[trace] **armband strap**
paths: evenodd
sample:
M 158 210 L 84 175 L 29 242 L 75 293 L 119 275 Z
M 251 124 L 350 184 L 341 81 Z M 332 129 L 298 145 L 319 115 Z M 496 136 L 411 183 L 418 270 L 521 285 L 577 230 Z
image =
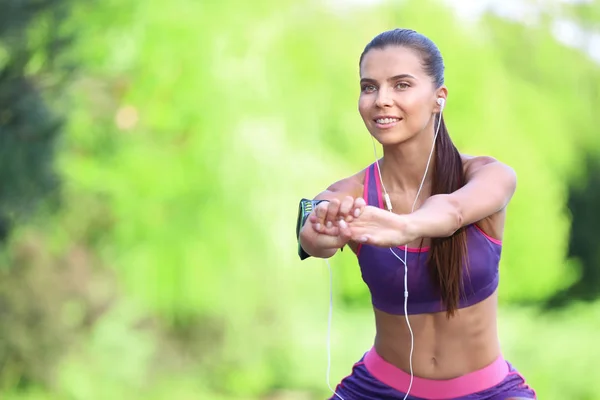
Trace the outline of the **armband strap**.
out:
M 296 233 L 298 244 L 298 254 L 301 260 L 303 260 L 311 256 L 302 248 L 299 239 L 300 232 L 306 221 L 311 213 L 316 207 L 320 203 L 329 200 L 309 200 L 304 198 L 300 200 L 298 212 L 297 222 L 296 229 Z

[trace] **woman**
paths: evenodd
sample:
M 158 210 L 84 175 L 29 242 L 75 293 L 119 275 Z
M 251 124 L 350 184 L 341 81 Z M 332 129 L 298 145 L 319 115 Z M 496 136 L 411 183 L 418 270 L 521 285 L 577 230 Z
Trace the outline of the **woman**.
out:
M 444 83 L 444 65 L 439 50 L 429 39 L 411 30 L 397 29 L 379 34 L 366 47 L 359 62 L 361 82 L 359 111 L 369 132 L 383 146 L 383 157 L 357 174 L 337 182 L 316 197 L 299 222 L 299 241 L 301 257 L 329 258 L 346 245 L 357 255 L 363 278 L 371 293 L 376 325 L 376 335 L 373 347 L 353 368 L 351 374 L 340 382 L 332 399 L 469 399 L 478 400 L 535 399 L 536 395 L 510 363 L 503 359 L 497 332 L 497 299 L 498 271 L 506 208 L 516 188 L 516 176 L 511 168 L 489 157 L 474 157 L 460 154 L 451 141 L 441 115 L 448 93 Z

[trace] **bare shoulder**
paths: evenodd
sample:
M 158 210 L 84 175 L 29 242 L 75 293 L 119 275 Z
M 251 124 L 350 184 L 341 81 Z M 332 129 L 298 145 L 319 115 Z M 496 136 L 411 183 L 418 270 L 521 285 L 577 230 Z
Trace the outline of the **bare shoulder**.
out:
M 364 179 L 366 171 L 366 168 L 355 174 L 335 182 L 328 187 L 327 189 L 320 193 L 315 198 L 315 200 L 332 200 L 335 198 L 342 200 L 345 196 L 350 196 L 354 198 L 362 197 L 364 186 Z
M 516 180 L 516 174 L 513 168 L 491 156 L 476 156 L 461 154 L 463 165 L 463 169 L 467 182 L 475 174 L 483 168 L 487 166 L 493 168 L 495 172 L 511 180 Z

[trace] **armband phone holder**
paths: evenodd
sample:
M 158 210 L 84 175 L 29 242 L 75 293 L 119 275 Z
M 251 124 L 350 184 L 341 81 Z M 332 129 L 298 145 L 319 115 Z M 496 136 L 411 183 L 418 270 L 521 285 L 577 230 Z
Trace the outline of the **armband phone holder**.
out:
M 301 247 L 299 239 L 300 232 L 307 220 L 312 211 L 315 209 L 318 204 L 328 200 L 312 200 L 301 198 L 299 205 L 296 229 L 296 235 L 298 243 L 298 254 L 301 260 L 303 260 L 311 256 Z

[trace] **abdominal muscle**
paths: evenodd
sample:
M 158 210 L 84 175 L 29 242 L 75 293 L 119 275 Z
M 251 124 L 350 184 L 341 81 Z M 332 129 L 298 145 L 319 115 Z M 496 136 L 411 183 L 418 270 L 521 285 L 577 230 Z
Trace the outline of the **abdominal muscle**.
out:
M 414 348 L 412 362 L 414 376 L 427 379 L 440 380 L 456 378 L 486 367 L 498 358 L 501 353 L 497 332 L 496 318 L 497 302 L 497 291 L 487 299 L 475 305 L 458 310 L 452 318 L 448 319 L 445 312 L 409 316 L 410 325 L 414 334 Z M 411 347 L 411 337 L 404 315 L 394 315 L 375 309 L 376 334 L 375 349 L 383 359 L 410 374 L 409 358 Z

